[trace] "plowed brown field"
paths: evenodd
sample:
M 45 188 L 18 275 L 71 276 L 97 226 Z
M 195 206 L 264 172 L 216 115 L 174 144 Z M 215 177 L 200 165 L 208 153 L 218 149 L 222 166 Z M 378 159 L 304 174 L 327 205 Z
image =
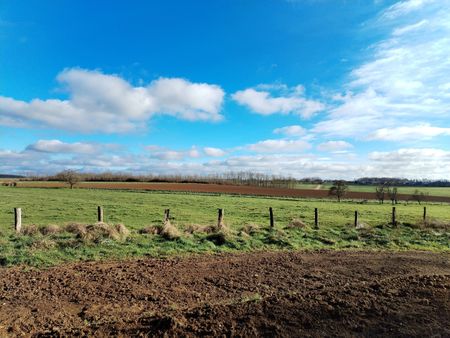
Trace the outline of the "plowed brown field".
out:
M 450 337 L 450 255 L 416 252 L 391 253 L 383 252 L 322 252 L 228 254 L 167 259 L 146 259 L 120 262 L 80 263 L 40 270 L 31 270 L 18 267 L 0 269 L 0 336 L 141 336 L 286 336 L 331 336 Z
M 328 190 L 302 189 L 274 188 L 247 186 L 224 185 L 214 184 L 182 183 L 137 183 L 115 182 L 106 183 L 84 182 L 77 185 L 80 188 L 113 189 L 147 190 L 160 191 L 178 191 L 202 193 L 221 193 L 280 197 L 315 198 L 324 198 L 328 197 Z M 67 186 L 63 183 L 59 182 L 20 182 L 19 187 L 62 187 Z M 376 194 L 369 192 L 348 192 L 345 198 L 363 200 L 376 199 Z M 450 203 L 450 197 L 438 196 L 426 196 L 424 200 L 432 202 L 443 202 Z M 407 200 L 411 199 L 411 195 L 399 194 L 398 197 L 399 200 Z

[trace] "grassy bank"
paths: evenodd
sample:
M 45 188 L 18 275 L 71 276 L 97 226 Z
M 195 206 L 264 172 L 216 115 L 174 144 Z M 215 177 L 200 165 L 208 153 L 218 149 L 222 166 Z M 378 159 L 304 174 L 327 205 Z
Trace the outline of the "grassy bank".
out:
M 391 205 L 374 203 L 363 204 L 347 201 L 339 203 L 332 201 L 281 199 L 200 194 L 76 189 L 0 188 L 0 265 L 11 265 L 23 263 L 33 265 L 51 265 L 67 261 L 130 257 L 147 255 L 156 256 L 179 253 L 271 249 L 318 249 L 322 248 L 347 249 L 352 248 L 442 250 L 450 251 L 450 228 L 444 224 L 450 221 L 450 205 L 427 204 L 428 214 L 433 221 L 429 227 L 421 225 L 423 207 L 416 204 L 397 205 L 398 227 L 390 226 Z M 104 207 L 105 222 L 109 224 L 123 223 L 130 231 L 129 235 L 119 240 L 107 235 L 89 241 L 78 233 L 66 230 L 69 223 L 92 224 L 96 222 L 96 208 L 99 204 Z M 162 226 L 163 209 L 171 209 L 171 224 L 179 230 L 181 237 L 171 240 L 152 233 L 141 234 L 143 228 L 150 226 Z M 35 225 L 36 231 L 18 235 L 13 232 L 13 207 L 22 207 L 24 228 Z M 210 232 L 191 230 L 217 224 L 217 208 L 223 208 L 225 212 L 226 233 L 219 236 Z M 275 229 L 269 229 L 268 207 L 273 207 L 275 218 Z M 319 208 L 320 229 L 314 229 L 314 208 Z M 354 210 L 358 210 L 361 229 L 353 228 Z M 63 230 L 47 233 L 44 226 L 55 225 Z

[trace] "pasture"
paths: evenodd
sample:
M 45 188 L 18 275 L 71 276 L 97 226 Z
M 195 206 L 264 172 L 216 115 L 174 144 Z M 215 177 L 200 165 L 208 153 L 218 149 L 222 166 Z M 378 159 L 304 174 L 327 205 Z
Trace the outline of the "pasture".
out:
M 26 264 L 40 266 L 75 260 L 91 260 L 148 256 L 154 257 L 177 254 L 265 250 L 348 249 L 375 249 L 406 250 L 410 249 L 444 251 L 450 251 L 450 205 L 426 203 L 429 225 L 423 225 L 423 206 L 413 203 L 396 205 L 398 226 L 390 225 L 392 206 L 388 204 L 381 205 L 376 202 L 361 204 L 356 201 L 344 201 L 283 198 L 271 198 L 217 194 L 199 194 L 176 192 L 160 192 L 92 189 L 42 188 L 22 188 L 0 187 L 0 197 L 2 202 L 0 206 L 0 262 L 4 265 Z M 13 208 L 22 207 L 24 229 L 33 225 L 38 229 L 51 225 L 64 229 L 69 223 L 94 224 L 97 219 L 97 205 L 104 208 L 104 222 L 110 224 L 123 223 L 130 231 L 129 237 L 121 241 L 105 238 L 92 242 L 77 241 L 75 234 L 62 231 L 43 235 L 38 231 L 30 235 L 14 233 Z M 180 236 L 171 240 L 152 233 L 141 233 L 147 226 L 162 226 L 164 209 L 170 209 L 170 223 L 180 231 Z M 217 224 L 217 208 L 224 209 L 227 233 L 219 242 L 210 234 L 191 230 L 202 226 L 213 226 Z M 269 207 L 273 208 L 275 223 L 273 228 L 269 227 Z M 314 227 L 314 208 L 319 210 L 319 228 Z M 357 209 L 359 226 L 354 227 L 354 213 Z

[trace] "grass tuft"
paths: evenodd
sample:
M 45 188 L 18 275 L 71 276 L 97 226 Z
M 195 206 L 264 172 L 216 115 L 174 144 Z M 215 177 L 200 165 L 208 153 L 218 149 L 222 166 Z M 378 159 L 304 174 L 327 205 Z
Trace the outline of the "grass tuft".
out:
M 50 225 L 43 226 L 39 228 L 40 233 L 45 236 L 45 235 L 49 235 L 56 234 L 60 232 L 61 232 L 61 228 L 59 226 L 50 224 Z
M 260 230 L 260 226 L 256 224 L 250 223 L 251 224 L 247 224 L 242 228 L 240 233 L 246 235 L 250 236 L 255 234 L 259 232 Z
M 160 234 L 160 233 L 162 229 L 160 226 L 152 225 L 148 225 L 143 228 L 139 229 L 139 233 L 142 234 L 150 234 L 155 235 Z
M 289 223 L 286 228 L 305 228 L 306 226 L 306 224 L 301 220 L 297 218 L 293 218 Z
M 39 232 L 39 230 L 37 226 L 38 225 L 32 224 L 22 228 L 21 234 L 28 236 L 34 236 L 38 234 Z
M 447 230 L 445 231 L 450 230 L 450 223 L 440 220 L 433 218 L 428 218 L 424 220 L 422 220 L 414 224 L 410 224 L 412 228 L 425 229 L 432 229 Z
M 173 225 L 171 223 L 168 219 L 164 224 L 161 230 L 160 235 L 164 238 L 168 240 L 175 240 L 180 238 L 181 236 L 181 234 L 179 230 Z
M 128 229 L 122 224 L 112 225 L 106 223 L 98 222 L 100 223 L 91 224 L 87 225 L 78 223 L 72 223 L 66 226 L 65 230 L 70 233 L 74 234 L 80 239 L 85 242 L 91 242 L 98 243 L 105 239 L 110 239 L 116 241 L 123 241 L 128 237 L 130 233 Z

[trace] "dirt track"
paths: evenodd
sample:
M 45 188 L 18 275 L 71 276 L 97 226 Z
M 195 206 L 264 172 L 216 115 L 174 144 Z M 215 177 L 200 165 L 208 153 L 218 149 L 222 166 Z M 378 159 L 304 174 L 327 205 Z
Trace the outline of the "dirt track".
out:
M 97 336 L 114 335 L 124 336 L 137 335 L 178 335 L 310 336 L 450 336 L 450 255 L 413 252 L 402 253 L 336 252 L 322 251 L 310 253 L 261 253 L 209 256 L 197 256 L 164 260 L 148 259 L 120 262 L 71 264 L 42 271 L 32 271 L 20 268 L 0 269 L 0 336 L 33 335 L 93 335 Z
M 328 190 L 304 189 L 273 188 L 261 187 L 212 184 L 186 183 L 136 183 L 116 182 L 106 183 L 84 182 L 77 185 L 80 188 L 113 189 L 148 190 L 157 191 L 181 191 L 203 193 L 222 193 L 265 196 L 284 197 L 317 198 L 328 198 Z M 62 182 L 20 182 L 18 187 L 62 187 L 67 186 Z M 369 192 L 348 192 L 345 198 L 365 200 L 373 199 L 377 199 L 376 194 Z M 426 196 L 424 200 L 435 202 L 443 202 L 450 203 L 450 197 L 438 196 Z M 398 200 L 410 200 L 412 196 L 403 194 L 398 194 Z

